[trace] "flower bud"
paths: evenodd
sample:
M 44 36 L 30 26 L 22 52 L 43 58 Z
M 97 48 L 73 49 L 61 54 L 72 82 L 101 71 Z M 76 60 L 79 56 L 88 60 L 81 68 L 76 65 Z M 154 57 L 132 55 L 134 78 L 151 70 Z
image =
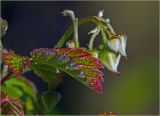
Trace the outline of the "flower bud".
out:
M 105 10 L 101 10 L 100 12 L 99 10 L 98 17 L 103 17 L 104 11 Z
M 70 40 L 66 42 L 67 49 L 68 48 L 75 48 L 75 41 L 74 40 Z
M 110 40 L 109 39 L 107 43 L 110 49 L 115 52 L 118 52 L 120 48 L 121 44 L 121 39 L 120 41 L 119 36 L 113 36 Z
M 127 40 L 127 36 L 125 35 L 118 35 L 120 36 L 121 44 L 119 51 L 119 52 L 122 56 L 127 57 L 126 52 L 126 48 Z
M 113 52 L 111 52 L 107 50 L 104 50 L 99 53 L 99 58 L 100 60 L 106 68 L 113 72 L 118 73 L 116 74 L 120 74 L 117 69 L 118 67 L 118 65 L 120 61 L 121 55 L 119 54 L 117 55 Z

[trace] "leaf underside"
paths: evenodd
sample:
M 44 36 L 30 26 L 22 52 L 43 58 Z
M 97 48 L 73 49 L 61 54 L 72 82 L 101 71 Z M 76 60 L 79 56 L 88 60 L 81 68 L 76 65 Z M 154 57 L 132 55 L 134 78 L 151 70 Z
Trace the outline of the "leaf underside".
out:
M 99 69 L 103 67 L 99 60 L 96 58 L 92 57 L 92 55 L 82 49 L 66 48 L 56 48 L 52 49 L 44 48 L 39 48 L 41 49 L 36 49 L 31 52 L 32 60 L 32 64 L 31 62 L 30 68 L 36 72 L 38 66 L 39 67 L 52 67 L 53 69 L 57 69 L 66 73 L 73 77 L 85 85 L 91 88 L 97 92 L 101 94 L 102 94 L 102 87 L 103 77 L 102 79 L 103 74 Z

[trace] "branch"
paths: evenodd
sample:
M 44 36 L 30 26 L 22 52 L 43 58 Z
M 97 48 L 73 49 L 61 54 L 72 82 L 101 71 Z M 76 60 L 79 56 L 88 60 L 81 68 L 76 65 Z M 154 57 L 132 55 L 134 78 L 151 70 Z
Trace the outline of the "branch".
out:
M 7 79 L 8 80 L 13 74 L 10 70 L 10 72 L 0 80 L 1 85 L 3 85 Z

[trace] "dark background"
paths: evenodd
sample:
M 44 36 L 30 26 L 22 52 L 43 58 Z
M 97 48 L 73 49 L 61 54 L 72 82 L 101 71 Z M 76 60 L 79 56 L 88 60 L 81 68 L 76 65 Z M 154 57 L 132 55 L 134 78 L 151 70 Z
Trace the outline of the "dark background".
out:
M 9 28 L 2 42 L 5 47 L 9 49 L 13 49 L 16 53 L 23 55 L 29 55 L 29 52 L 36 48 L 46 47 L 51 48 L 53 47 L 71 23 L 70 18 L 62 16 L 61 12 L 65 9 L 72 9 L 79 18 L 90 16 L 97 15 L 98 11 L 103 9 L 105 10 L 104 17 L 110 18 L 111 22 L 117 33 L 126 33 L 128 37 L 128 43 L 127 47 L 128 61 L 122 58 L 119 69 L 122 75 L 118 76 L 105 69 L 104 71 L 105 75 L 104 90 L 104 95 L 102 96 L 89 89 L 67 75 L 64 75 L 64 83 L 57 89 L 62 93 L 62 98 L 57 107 L 57 111 L 61 114 L 98 114 L 101 112 L 115 112 L 116 114 L 131 115 L 154 115 L 158 114 L 159 105 L 158 74 L 159 69 L 158 66 L 159 62 L 158 51 L 158 46 L 159 40 L 158 34 L 159 32 L 158 27 L 159 23 L 158 16 L 158 1 L 138 2 L 128 2 L 130 1 L 122 2 L 115 1 L 103 2 L 55 2 L 51 1 L 31 2 L 33 1 L 27 2 L 24 1 L 20 2 L 3 2 L 1 4 L 1 17 L 7 20 L 9 24 Z M 86 25 L 81 27 L 79 31 L 81 45 L 86 47 L 88 41 L 90 36 L 87 33 L 95 26 L 91 24 Z M 47 89 L 47 85 L 36 76 L 30 73 L 25 75 L 35 82 L 40 93 Z M 95 43 L 99 43 L 98 39 Z

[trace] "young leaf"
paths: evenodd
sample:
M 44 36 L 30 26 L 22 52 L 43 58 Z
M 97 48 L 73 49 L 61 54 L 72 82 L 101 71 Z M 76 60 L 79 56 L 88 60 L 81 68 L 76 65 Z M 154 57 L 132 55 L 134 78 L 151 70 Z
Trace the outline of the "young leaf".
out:
M 18 98 L 22 98 L 24 102 L 25 110 L 30 111 L 34 109 L 34 106 L 33 101 L 36 101 L 37 97 L 36 94 L 37 96 L 37 91 L 35 85 L 30 81 L 26 78 L 25 77 L 15 78 L 15 76 L 11 76 L 13 77 L 9 77 L 11 78 L 7 80 L 4 85 L 1 86 L 1 91 L 4 92 L 11 97 Z
M 41 104 L 41 108 L 47 113 L 50 113 L 55 107 L 60 100 L 61 96 L 60 93 L 56 92 L 43 92 L 41 96 L 40 97 L 40 101 L 42 105 Z
M 24 70 L 30 63 L 30 59 L 28 57 L 20 56 L 15 54 L 14 51 L 10 50 L 9 52 L 3 51 L 2 53 L 2 57 L 4 64 L 6 64 L 12 71 L 16 76 L 17 74 L 17 76 L 22 74 Z
M 1 93 L 0 104 L 1 102 L 1 113 L 4 115 L 24 115 L 24 110 L 23 103 L 20 99 L 14 98 L 8 96 L 4 93 Z
M 87 52 L 82 49 L 66 48 L 57 48 L 53 49 L 41 48 L 39 49 L 33 50 L 33 52 L 31 54 L 33 61 L 30 66 L 31 69 L 35 71 L 36 71 L 36 67 L 39 65 L 41 65 L 41 67 L 45 67 L 48 66 L 62 71 L 68 74 L 76 79 L 85 85 L 95 90 L 96 92 L 101 93 L 102 93 L 102 88 L 101 84 L 103 81 L 103 77 L 102 79 L 103 73 L 98 69 L 103 67 L 99 60 L 91 56 L 93 55 Z
M 23 97 L 23 95 L 28 96 L 34 99 L 36 99 L 36 97 L 37 91 L 35 86 L 31 81 L 26 78 L 22 76 L 21 75 L 18 79 L 16 78 L 14 77 L 16 76 L 11 76 L 13 77 L 9 77 L 11 78 L 7 80 L 3 86 L 1 86 L 1 91 L 2 91 L 6 92 L 9 96 L 14 97 Z
M 35 64 L 37 65 L 32 65 L 32 67 L 34 70 L 34 72 L 46 82 L 47 82 L 50 88 L 55 89 L 61 82 L 62 84 L 62 79 L 60 74 L 57 74 L 57 72 L 54 68 L 53 70 L 53 67 L 47 65 L 41 64 Z

